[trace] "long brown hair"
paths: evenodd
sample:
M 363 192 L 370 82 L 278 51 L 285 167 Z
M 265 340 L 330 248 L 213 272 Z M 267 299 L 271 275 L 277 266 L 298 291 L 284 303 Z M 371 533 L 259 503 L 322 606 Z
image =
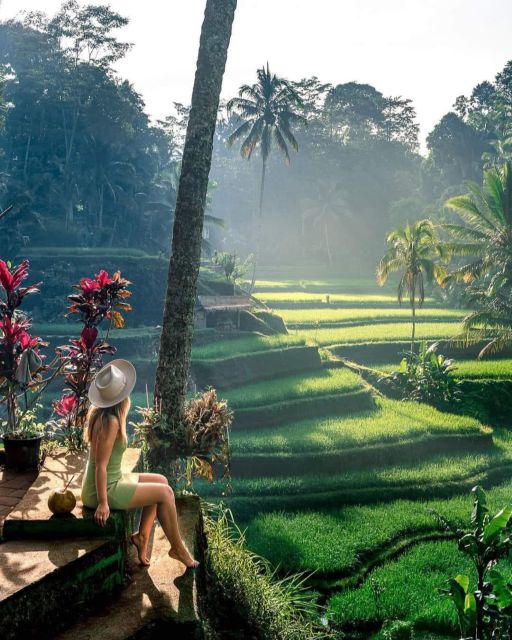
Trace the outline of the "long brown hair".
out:
M 127 418 L 131 405 L 131 399 L 128 397 L 115 405 L 105 408 L 101 408 L 91 405 L 88 411 L 87 420 L 86 440 L 91 444 L 94 430 L 96 425 L 100 425 L 96 429 L 100 435 L 108 424 L 110 417 L 116 417 L 120 426 L 121 437 L 125 446 L 127 443 L 126 424 Z

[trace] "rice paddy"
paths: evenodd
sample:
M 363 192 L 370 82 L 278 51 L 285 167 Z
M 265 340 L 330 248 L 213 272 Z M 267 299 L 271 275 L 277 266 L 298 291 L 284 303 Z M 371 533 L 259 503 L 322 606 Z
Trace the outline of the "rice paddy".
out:
M 321 588 L 327 597 L 327 621 L 350 638 L 376 638 L 384 621 L 393 619 L 408 620 L 414 625 L 417 638 L 435 640 L 452 636 L 457 626 L 452 604 L 437 592 L 450 577 L 466 571 L 473 575 L 466 558 L 459 553 L 453 540 L 446 539 L 431 511 L 439 511 L 464 527 L 471 510 L 470 488 L 479 483 L 487 488 L 490 508 L 496 510 L 511 501 L 512 437 L 506 429 L 495 429 L 493 446 L 477 449 L 463 445 L 474 437 L 489 436 L 490 429 L 471 416 L 439 411 L 430 406 L 378 397 L 373 408 L 282 420 L 275 426 L 251 425 L 251 429 L 237 429 L 236 412 L 257 416 L 273 407 L 277 409 L 293 402 L 304 402 L 304 407 L 323 399 L 366 388 L 359 376 L 325 356 L 322 370 L 276 375 L 260 381 L 243 380 L 221 393 L 236 413 L 231 436 L 234 469 L 262 460 L 264 469 L 273 464 L 278 472 L 233 476 L 233 495 L 221 497 L 221 485 L 198 482 L 199 492 L 209 500 L 224 500 L 246 530 L 247 545 L 255 552 L 267 558 L 280 574 L 307 571 L 312 589 Z M 393 285 L 380 291 L 369 278 L 292 280 L 284 271 L 275 281 L 269 275 L 257 283 L 256 296 L 281 315 L 290 328 L 288 336 L 235 338 L 194 348 L 194 359 L 221 363 L 229 357 L 304 345 L 362 345 L 371 353 L 373 343 L 408 343 L 411 333 L 410 308 L 398 306 Z M 466 310 L 445 308 L 428 296 L 424 308 L 418 311 L 416 332 L 417 340 L 449 340 L 458 334 Z M 361 468 L 321 468 L 338 452 L 348 452 L 353 462 L 382 446 L 421 448 L 426 441 L 454 436 L 460 439 L 456 449 L 424 449 L 428 452 L 413 461 L 396 455 L 393 463 L 377 457 Z M 462 360 L 453 374 L 461 379 L 512 380 L 512 359 L 485 361 Z M 400 358 L 398 354 L 375 368 L 385 371 L 396 369 Z M 283 472 L 289 459 L 308 461 Z

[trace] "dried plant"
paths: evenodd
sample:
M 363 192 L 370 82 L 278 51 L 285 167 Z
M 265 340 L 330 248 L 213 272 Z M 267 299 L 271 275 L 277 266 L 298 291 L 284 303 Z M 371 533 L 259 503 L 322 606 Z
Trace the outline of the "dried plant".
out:
M 158 442 L 164 442 L 176 459 L 183 462 L 181 475 L 186 481 L 187 488 L 191 488 L 194 476 L 213 482 L 215 477 L 215 465 L 222 467 L 222 480 L 228 483 L 224 493 L 230 492 L 230 459 L 229 428 L 232 424 L 233 414 L 225 400 L 219 400 L 215 389 L 211 388 L 189 400 L 185 403 L 178 425 L 169 426 L 158 407 L 138 407 L 137 410 L 142 419 L 136 423 L 131 423 L 134 428 L 135 441 L 147 450 Z

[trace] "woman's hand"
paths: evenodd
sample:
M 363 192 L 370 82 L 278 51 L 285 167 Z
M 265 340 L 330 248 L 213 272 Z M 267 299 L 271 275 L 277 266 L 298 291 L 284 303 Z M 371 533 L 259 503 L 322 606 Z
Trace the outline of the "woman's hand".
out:
M 100 503 L 97 508 L 95 512 L 94 517 L 96 523 L 103 527 L 104 527 L 110 515 L 110 511 L 108 503 Z

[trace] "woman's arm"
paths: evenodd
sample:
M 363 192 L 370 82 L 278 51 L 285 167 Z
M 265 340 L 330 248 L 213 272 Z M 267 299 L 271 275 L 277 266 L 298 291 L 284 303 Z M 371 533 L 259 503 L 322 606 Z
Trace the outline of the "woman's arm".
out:
M 109 421 L 108 425 L 101 428 L 101 432 L 97 435 L 95 460 L 96 472 L 95 476 L 96 488 L 98 499 L 98 506 L 94 516 L 97 523 L 104 527 L 110 514 L 107 496 L 107 467 L 119 429 L 119 423 L 116 417 L 112 417 Z

